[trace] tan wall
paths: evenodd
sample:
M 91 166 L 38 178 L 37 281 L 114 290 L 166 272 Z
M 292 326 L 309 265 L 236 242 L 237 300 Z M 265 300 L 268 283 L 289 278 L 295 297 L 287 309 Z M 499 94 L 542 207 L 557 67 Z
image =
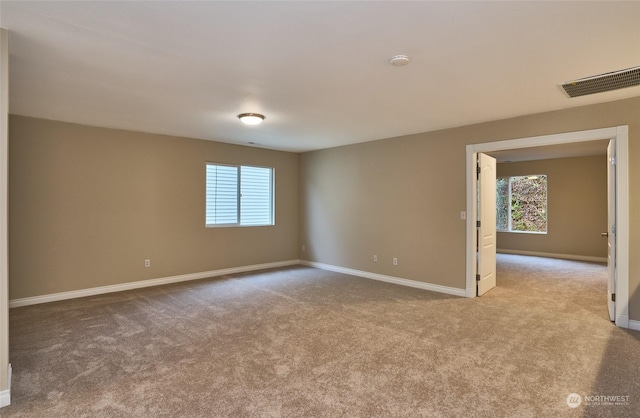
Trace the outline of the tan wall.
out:
M 298 159 L 297 154 L 198 140 L 90 127 L 11 115 L 10 120 L 10 185 L 9 198 L 10 298 L 14 299 L 219 269 L 294 259 L 298 258 Z M 272 227 L 205 228 L 205 165 L 207 161 L 276 167 L 276 225 Z M 151 268 L 145 268 L 143 261 L 151 258 Z
M 548 228 L 547 234 L 533 234 L 497 232 L 497 249 L 547 253 L 607 258 L 607 240 L 600 235 L 607 230 L 607 156 L 603 155 L 577 158 L 568 158 L 497 164 L 497 176 L 518 176 L 540 174 L 547 174 L 547 200 Z
M 623 125 L 629 125 L 630 195 L 630 271 L 631 319 L 640 320 L 640 259 L 632 255 L 640 253 L 640 164 L 640 96 L 632 99 L 533 115 L 469 126 L 306 153 L 301 155 L 301 243 L 308 247 L 301 257 L 308 260 L 463 289 L 465 285 L 465 222 L 460 219 L 460 212 L 466 208 L 466 145 L 471 144 Z M 391 266 L 391 257 L 399 257 L 399 266 Z M 372 254 L 379 255 L 379 263 L 372 262 Z

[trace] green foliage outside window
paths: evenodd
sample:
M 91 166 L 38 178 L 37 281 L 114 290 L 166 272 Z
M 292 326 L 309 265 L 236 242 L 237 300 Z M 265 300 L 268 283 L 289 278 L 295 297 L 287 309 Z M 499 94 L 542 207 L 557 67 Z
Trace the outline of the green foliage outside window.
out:
M 496 224 L 497 230 L 509 230 L 509 178 L 499 178 L 496 180 L 497 188 L 497 222 Z
M 497 179 L 497 229 L 505 231 L 515 231 L 543 233 L 547 231 L 547 175 L 538 175 L 536 176 L 524 176 L 501 178 Z

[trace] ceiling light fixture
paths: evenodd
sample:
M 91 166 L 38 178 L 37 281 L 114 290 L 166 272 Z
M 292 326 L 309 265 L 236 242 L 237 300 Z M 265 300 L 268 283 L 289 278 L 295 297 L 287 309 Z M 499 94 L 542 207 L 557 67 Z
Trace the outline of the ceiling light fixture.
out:
M 265 118 L 265 116 L 261 114 L 255 113 L 243 113 L 238 115 L 238 117 L 244 124 L 251 125 L 257 125 L 261 123 Z
M 394 66 L 403 66 L 408 64 L 409 63 L 409 59 L 407 55 L 395 55 L 390 59 L 390 63 Z

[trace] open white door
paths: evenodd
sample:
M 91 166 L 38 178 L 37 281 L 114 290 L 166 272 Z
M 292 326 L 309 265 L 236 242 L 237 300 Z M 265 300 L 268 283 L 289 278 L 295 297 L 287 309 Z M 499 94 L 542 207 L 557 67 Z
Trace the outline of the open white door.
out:
M 487 155 L 482 153 L 478 153 L 478 195 L 477 214 L 478 228 L 477 241 L 477 294 L 479 297 L 496 286 L 496 159 Z
M 606 234 L 608 245 L 608 253 L 607 257 L 608 267 L 608 292 L 607 290 L 609 316 L 611 321 L 615 321 L 616 314 L 615 310 L 616 268 L 616 166 L 615 139 L 609 141 L 607 149 L 607 171 L 608 185 L 607 190 L 608 196 L 608 229 Z

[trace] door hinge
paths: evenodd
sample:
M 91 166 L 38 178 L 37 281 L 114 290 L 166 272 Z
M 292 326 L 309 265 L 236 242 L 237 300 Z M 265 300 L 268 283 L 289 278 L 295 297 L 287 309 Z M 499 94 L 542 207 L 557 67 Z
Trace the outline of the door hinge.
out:
M 480 282 L 478 281 L 480 281 L 480 275 L 478 274 L 476 274 L 476 281 Z
M 476 223 L 476 227 L 479 228 L 481 227 L 481 221 L 478 220 Z
M 617 294 L 613 293 L 611 295 L 611 301 L 615 302 L 616 300 L 616 295 Z
M 612 234 L 614 234 L 615 236 L 616 232 L 616 225 L 614 225 L 616 224 L 612 225 Z
M 481 169 L 479 163 L 477 163 L 476 172 L 478 180 L 479 179 L 481 171 Z
M 615 156 L 611 156 L 610 159 L 611 166 L 612 165 L 616 165 L 616 158 Z

